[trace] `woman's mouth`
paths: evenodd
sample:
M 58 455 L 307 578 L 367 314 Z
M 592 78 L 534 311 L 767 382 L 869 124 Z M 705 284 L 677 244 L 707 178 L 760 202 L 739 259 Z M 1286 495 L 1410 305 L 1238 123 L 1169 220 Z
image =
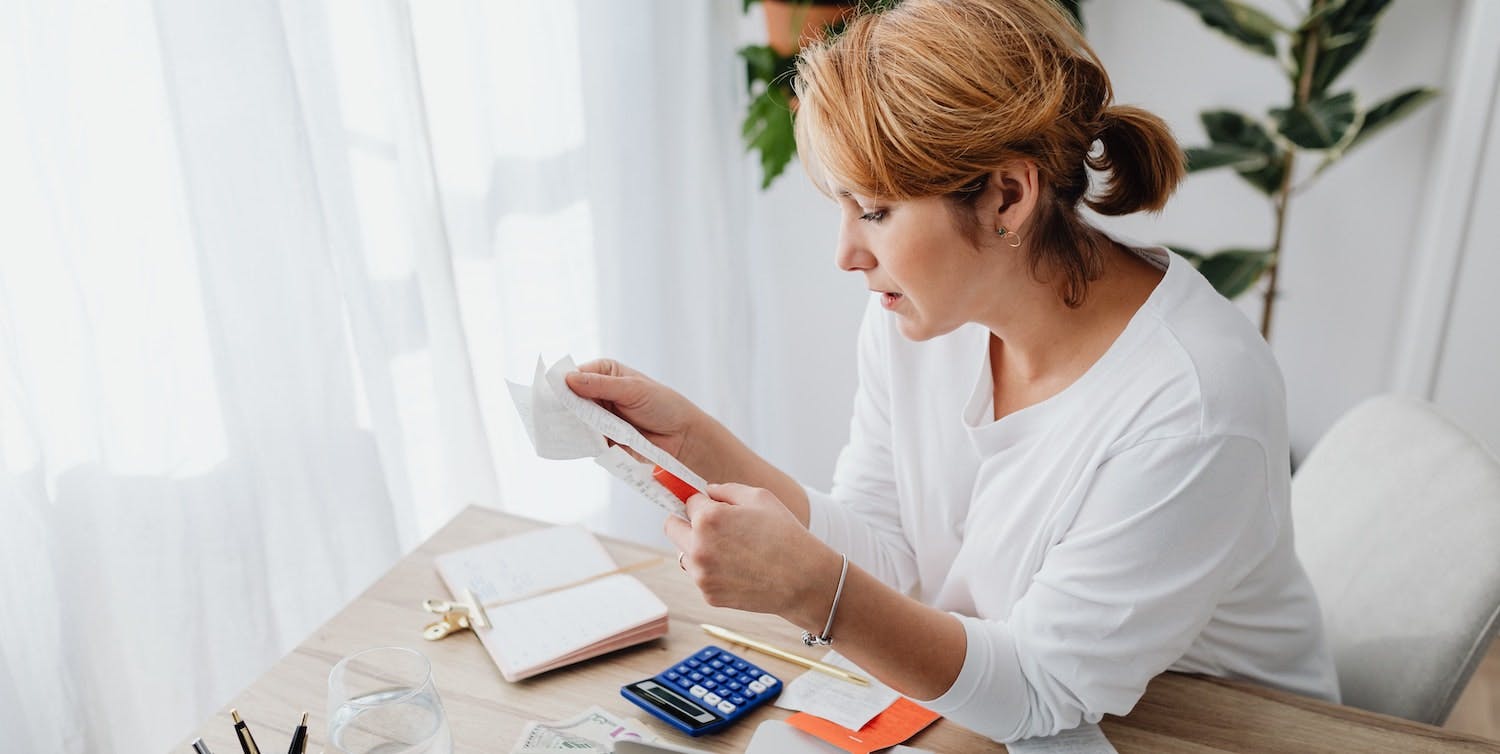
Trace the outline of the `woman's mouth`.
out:
M 890 292 L 882 292 L 882 297 L 881 302 L 883 307 L 888 310 L 894 309 L 895 307 L 903 298 L 902 294 Z

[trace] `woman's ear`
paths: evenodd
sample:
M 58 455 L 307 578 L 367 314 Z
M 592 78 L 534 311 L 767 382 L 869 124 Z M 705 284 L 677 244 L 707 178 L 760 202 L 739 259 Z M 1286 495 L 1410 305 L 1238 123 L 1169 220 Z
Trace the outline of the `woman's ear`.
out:
M 1040 196 L 1039 171 L 1035 163 L 1029 160 L 1013 160 L 992 171 L 982 206 L 985 216 L 982 225 L 993 233 L 1003 226 L 1008 232 L 1018 232 L 1023 229 L 1034 211 Z

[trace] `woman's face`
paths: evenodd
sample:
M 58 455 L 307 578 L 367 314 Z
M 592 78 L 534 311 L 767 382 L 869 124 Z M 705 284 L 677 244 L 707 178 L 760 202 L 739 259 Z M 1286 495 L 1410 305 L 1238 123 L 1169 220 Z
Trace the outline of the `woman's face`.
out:
M 868 288 L 881 295 L 881 304 L 898 319 L 898 328 L 907 339 L 921 341 L 945 334 L 968 322 L 981 320 L 998 295 L 1004 297 L 1003 283 L 1009 276 L 1005 267 L 1016 257 L 996 249 L 977 249 L 956 226 L 948 200 L 937 196 L 894 202 L 839 191 L 838 198 L 842 214 L 836 261 L 841 270 L 863 272 Z

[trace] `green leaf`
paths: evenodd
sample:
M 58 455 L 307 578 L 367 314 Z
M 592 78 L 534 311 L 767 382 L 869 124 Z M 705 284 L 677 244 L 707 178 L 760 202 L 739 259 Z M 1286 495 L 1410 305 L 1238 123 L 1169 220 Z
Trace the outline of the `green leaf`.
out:
M 1342 7 L 1342 2 L 1326 2 L 1315 9 L 1311 9 L 1299 24 L 1293 33 L 1303 33 L 1313 28 L 1319 24 L 1336 10 Z M 751 3 L 754 0 L 746 0 Z
M 747 85 L 753 93 L 756 82 L 785 87 L 789 91 L 790 87 L 786 82 L 795 72 L 796 56 L 783 56 L 767 45 L 750 45 L 740 49 L 737 54 L 747 62 Z
M 1274 19 L 1261 11 L 1236 0 L 1175 0 L 1180 4 L 1196 11 L 1205 24 L 1221 32 L 1250 49 L 1272 58 L 1276 56 L 1275 34 L 1284 29 Z
M 769 187 L 773 180 L 782 173 L 796 152 L 795 136 L 789 100 L 781 87 L 771 86 L 766 88 L 751 102 L 741 131 L 748 149 L 760 152 L 763 173 L 762 189 Z
M 768 82 L 773 78 L 776 67 L 776 61 L 779 56 L 773 49 L 766 45 L 752 45 L 740 48 L 737 54 L 747 62 L 748 82 L 752 85 L 758 81 Z
M 1293 59 L 1292 78 L 1294 86 L 1300 81 L 1303 71 L 1305 44 L 1308 33 L 1315 33 L 1318 49 L 1311 76 L 1310 97 L 1315 98 L 1321 96 L 1361 53 L 1373 36 L 1378 19 L 1391 0 L 1329 0 L 1321 11 L 1310 15 L 1294 35 L 1291 50 Z
M 1339 144 L 1356 118 L 1355 94 L 1350 91 L 1327 98 L 1314 99 L 1306 104 L 1290 109 L 1279 108 L 1270 110 L 1279 132 L 1294 144 L 1307 149 L 1329 149 Z
M 1216 110 L 1201 113 L 1200 118 L 1210 139 L 1215 146 L 1223 145 L 1239 147 L 1264 156 L 1265 161 L 1260 167 L 1248 166 L 1235 168 L 1237 173 L 1267 196 L 1273 196 L 1280 188 L 1284 171 L 1284 152 L 1260 123 L 1234 111 Z
M 1232 299 L 1244 293 L 1256 282 L 1269 266 L 1271 258 L 1269 251 L 1257 249 L 1228 249 L 1216 253 L 1203 259 L 1198 266 L 1199 270 L 1215 289 L 1227 298 Z
M 1238 170 L 1259 170 L 1267 164 L 1267 156 L 1260 151 L 1233 144 L 1216 144 L 1206 147 L 1191 147 L 1184 150 L 1186 158 L 1187 172 L 1192 173 L 1222 167 L 1232 167 Z
M 1376 105 L 1365 113 L 1361 127 L 1344 152 L 1361 143 L 1383 128 L 1396 122 L 1410 114 L 1437 95 L 1437 91 L 1433 89 L 1418 87 L 1400 93 Z

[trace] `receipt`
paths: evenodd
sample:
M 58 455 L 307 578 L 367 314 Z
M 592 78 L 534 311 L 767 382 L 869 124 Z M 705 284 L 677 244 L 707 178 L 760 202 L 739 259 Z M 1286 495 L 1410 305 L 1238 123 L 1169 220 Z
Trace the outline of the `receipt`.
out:
M 592 401 L 578 396 L 566 384 L 565 375 L 577 369 L 571 358 L 566 356 L 547 369 L 539 356 L 532 385 L 527 386 L 507 381 L 510 394 L 538 456 L 555 460 L 590 458 L 669 514 L 686 519 L 682 502 L 652 476 L 654 463 L 698 490 L 706 489 L 707 481 L 643 436 L 635 427 Z M 653 463 L 641 463 L 619 446 L 626 446 Z M 618 444 L 611 448 L 606 438 Z
M 859 731 L 867 723 L 897 700 L 899 694 L 873 678 L 867 686 L 859 686 L 820 672 L 808 671 L 784 685 L 782 693 L 774 702 L 775 706 L 800 711 L 823 718 L 852 731 Z M 830 651 L 821 659 L 825 663 L 860 673 L 867 672 L 834 651 Z

